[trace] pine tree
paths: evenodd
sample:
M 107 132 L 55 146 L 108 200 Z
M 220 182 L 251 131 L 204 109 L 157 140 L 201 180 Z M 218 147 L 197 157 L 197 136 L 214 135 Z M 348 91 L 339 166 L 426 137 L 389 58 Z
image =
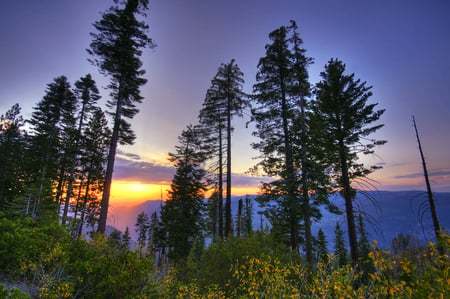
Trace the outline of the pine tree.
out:
M 354 78 L 354 74 L 350 75 L 345 75 L 345 65 L 339 60 L 331 59 L 325 67 L 325 71 L 321 73 L 322 81 L 316 85 L 316 100 L 314 104 L 314 108 L 318 121 L 321 125 L 322 139 L 317 137 L 317 142 L 323 142 L 322 146 L 327 153 L 327 158 L 332 167 L 336 182 L 345 202 L 350 249 L 352 261 L 355 265 L 359 259 L 356 225 L 353 203 L 356 192 L 351 183 L 356 180 L 363 180 L 368 175 L 380 166 L 372 166 L 368 169 L 361 163 L 357 163 L 359 153 L 372 154 L 374 146 L 386 143 L 383 141 L 371 140 L 366 137 L 381 128 L 382 124 L 375 125 L 371 123 L 378 121 L 385 110 L 374 110 L 377 104 L 367 104 L 368 99 L 372 96 L 371 87 L 366 86 L 366 83 Z
M 122 234 L 119 230 L 115 229 L 115 230 L 111 232 L 107 239 L 110 246 L 116 249 L 121 250 L 122 248 Z
M 81 184 L 83 188 L 78 209 L 81 209 L 80 220 L 79 235 L 81 235 L 82 227 L 86 222 L 92 226 L 98 223 L 100 204 L 105 178 L 105 165 L 107 160 L 110 132 L 104 112 L 99 108 L 95 108 L 82 134 L 83 135 L 80 154 L 81 176 L 82 179 Z
M 368 234 L 365 227 L 364 220 L 361 214 L 359 214 L 357 220 L 358 247 L 359 259 L 359 267 L 362 271 L 362 274 L 358 281 L 361 283 L 367 283 L 370 279 L 369 273 L 375 273 L 375 266 L 372 259 L 369 258 L 369 254 L 371 250 L 370 245 Z
M 156 211 L 154 211 L 151 216 L 150 221 L 148 233 L 148 246 L 149 254 L 153 256 L 156 252 L 158 248 L 160 245 L 161 241 L 159 237 L 160 233 L 160 227 L 159 222 L 158 215 Z
M 328 261 L 328 247 L 327 249 L 328 243 L 324 233 L 322 229 L 320 228 L 318 232 L 316 244 L 316 249 L 317 261 L 325 263 L 329 262 Z
M 259 197 L 260 203 L 266 203 L 272 200 L 278 201 L 279 211 L 273 209 L 269 211 L 268 217 L 275 229 L 286 231 L 289 235 L 291 249 L 297 251 L 299 247 L 300 219 L 300 205 L 298 201 L 298 184 L 294 166 L 292 142 L 292 129 L 294 120 L 297 114 L 297 100 L 289 96 L 292 83 L 292 54 L 289 48 L 287 33 L 288 29 L 284 25 L 268 35 L 273 43 L 266 45 L 266 55 L 260 59 L 256 78 L 257 82 L 253 87 L 254 93 L 253 98 L 256 105 L 252 109 L 253 118 L 256 122 L 256 131 L 254 135 L 260 138 L 261 142 L 253 143 L 253 147 L 261 152 L 263 160 L 258 164 L 268 176 L 282 177 L 278 181 L 264 184 L 262 188 L 264 195 Z M 286 217 L 279 217 L 280 212 L 287 213 Z
M 198 127 L 188 126 L 182 133 L 179 139 L 179 145 L 176 146 L 176 153 L 171 153 L 169 160 L 175 163 L 176 173 L 172 181 L 168 199 L 162 209 L 161 214 L 161 228 L 163 233 L 165 246 L 168 248 L 168 256 L 176 265 L 185 262 L 194 241 L 202 237 L 203 227 L 203 202 L 204 192 L 207 187 L 205 179 L 206 171 L 200 167 L 207 157 L 197 131 Z
M 363 218 L 361 214 L 359 215 L 358 216 L 358 224 L 357 228 L 358 236 L 358 248 L 362 260 L 366 260 L 368 259 L 368 255 L 370 251 L 370 244 L 367 231 L 366 231 Z
M 57 207 L 59 203 L 58 198 L 62 192 L 62 188 L 68 161 L 68 153 L 71 153 L 71 143 L 74 121 L 75 102 L 76 100 L 69 83 L 65 76 L 56 77 L 53 82 L 49 84 L 45 95 L 41 101 L 35 106 L 30 120 L 32 136 L 31 137 L 30 155 L 32 159 L 29 171 L 33 172 L 33 182 L 35 186 L 33 194 L 29 196 L 33 198 L 31 206 L 30 213 L 33 217 L 37 216 L 41 209 L 47 213 L 54 214 L 52 217 L 56 216 Z M 41 206 L 44 201 L 45 207 Z
M 299 182 L 301 207 L 301 213 L 303 217 L 304 237 L 306 259 L 311 269 L 313 268 L 312 245 L 312 225 L 313 221 L 320 220 L 322 216 L 319 207 L 324 205 L 331 213 L 339 213 L 339 211 L 329 200 L 328 195 L 329 193 L 330 179 L 326 172 L 328 165 L 324 158 L 326 154 L 316 142 L 314 123 L 314 118 L 311 112 L 310 102 L 311 90 L 309 80 L 308 67 L 312 64 L 313 59 L 306 56 L 306 51 L 302 46 L 303 42 L 298 33 L 298 28 L 295 21 L 291 21 L 289 28 L 292 57 L 292 85 L 290 91 L 290 96 L 297 100 L 298 110 L 292 129 L 292 138 L 293 156 Z
M 265 211 L 273 227 L 281 237 L 289 235 L 291 248 L 297 252 L 303 232 L 307 261 L 312 269 L 313 263 L 312 221 L 321 219 L 320 205 L 326 205 L 331 212 L 337 212 L 337 208 L 332 205 L 328 199 L 329 179 L 325 172 L 328 165 L 324 162 L 322 148 L 317 146 L 313 135 L 316 131 L 311 124 L 312 117 L 309 101 L 311 94 L 308 71 L 308 67 L 312 63 L 312 59 L 306 56 L 306 51 L 302 46 L 303 42 L 298 33 L 298 28 L 295 22 L 291 21 L 290 27 L 283 26 L 272 32 L 269 36 L 273 42 L 266 46 L 266 56 L 261 58 L 258 67 L 257 82 L 254 86 L 255 93 L 253 97 L 255 104 L 252 112 L 257 131 L 253 134 L 259 137 L 261 141 L 252 145 L 261 152 L 263 160 L 257 167 L 261 167 L 268 175 L 281 178 L 262 185 L 263 195 L 258 197 L 259 202 L 266 205 L 271 201 L 277 202 L 276 207 L 271 207 Z
M 142 212 L 138 214 L 135 226 L 136 228 L 136 232 L 138 232 L 138 239 L 137 239 L 139 247 L 141 250 L 145 249 L 150 224 L 150 220 L 148 216 L 145 212 Z
M 23 129 L 25 123 L 22 116 L 20 115 L 21 109 L 20 104 L 15 104 L 4 114 L 0 115 L 0 210 L 4 211 L 12 205 L 20 195 L 24 193 L 24 182 L 26 181 L 25 152 L 27 145 L 27 139 Z
M 110 77 L 109 89 L 111 98 L 108 102 L 108 107 L 112 109 L 113 127 L 109 151 L 104 190 L 102 199 L 98 231 L 104 233 L 105 231 L 108 212 L 111 183 L 117 146 L 119 143 L 123 145 L 134 143 L 135 135 L 125 118 L 133 118 L 139 111 L 136 107 L 136 103 L 141 103 L 143 98 L 140 94 L 140 88 L 148 81 L 142 77 L 145 72 L 142 68 L 142 63 L 140 59 L 143 48 L 155 46 L 152 41 L 147 35 L 148 25 L 136 18 L 140 15 L 144 17 L 148 7 L 148 0 L 124 0 L 115 2 L 121 4 L 125 7 L 113 6 L 102 15 L 102 19 L 93 24 L 99 33 L 92 33 L 93 40 L 88 51 L 94 58 L 93 63 L 99 67 L 100 71 Z
M 128 226 L 127 226 L 124 233 L 122 235 L 121 243 L 122 247 L 122 251 L 123 250 L 125 251 L 130 249 L 131 237 L 130 235 Z
M 245 199 L 243 218 L 242 223 L 243 221 L 243 232 L 244 236 L 249 236 L 252 234 L 253 230 L 253 207 L 251 198 L 247 195 Z
M 79 158 L 81 143 L 80 141 L 86 120 L 90 115 L 91 112 L 96 108 L 95 104 L 100 98 L 99 92 L 93 79 L 90 74 L 83 77 L 75 83 L 76 88 L 74 92 L 80 101 L 81 106 L 77 117 L 78 125 L 77 130 L 73 132 L 74 136 L 72 141 L 73 147 L 70 165 L 70 171 L 68 175 L 68 180 L 63 212 L 62 219 L 62 224 L 65 224 L 71 197 L 73 196 L 73 183 L 74 183 L 76 167 L 79 162 Z
M 242 116 L 244 108 L 248 106 L 248 102 L 242 88 L 244 82 L 243 77 L 243 73 L 233 59 L 227 64 L 221 64 L 216 74 L 211 82 L 211 86 L 207 93 L 204 104 L 199 116 L 201 124 L 208 128 L 208 134 L 209 142 L 216 144 L 211 150 L 217 154 L 218 160 L 218 189 L 219 200 L 218 205 L 222 205 L 219 198 L 223 198 L 223 167 L 224 161 L 226 161 L 226 190 L 225 213 L 225 224 L 223 234 L 221 227 L 219 234 L 222 237 L 232 234 L 231 199 L 231 162 L 232 156 L 231 152 L 232 134 L 233 129 L 232 122 L 233 116 Z M 218 207 L 219 212 L 217 216 L 221 218 L 221 207 Z M 223 155 L 224 151 L 227 154 L 225 160 Z M 226 149 L 223 148 L 226 143 Z
M 346 265 L 347 265 L 347 251 L 344 238 L 344 233 L 340 227 L 339 223 L 336 223 L 335 231 L 334 250 L 334 254 L 337 259 L 338 268 L 339 267 Z

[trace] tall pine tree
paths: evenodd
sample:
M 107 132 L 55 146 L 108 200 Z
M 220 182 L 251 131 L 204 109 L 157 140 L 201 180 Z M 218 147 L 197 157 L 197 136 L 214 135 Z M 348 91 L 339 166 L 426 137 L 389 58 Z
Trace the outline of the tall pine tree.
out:
M 119 3 L 124 7 L 113 6 L 103 14 L 101 20 L 94 23 L 97 33 L 92 33 L 93 40 L 88 51 L 94 58 L 93 63 L 98 66 L 101 72 L 109 76 L 110 82 L 108 86 L 111 98 L 108 102 L 108 107 L 112 109 L 113 127 L 109 151 L 104 190 L 102 199 L 98 231 L 105 232 L 113 170 L 117 146 L 119 143 L 124 145 L 133 143 L 135 136 L 130 124 L 125 118 L 133 118 L 139 111 L 135 106 L 144 99 L 140 94 L 140 88 L 148 81 L 142 77 L 145 72 L 142 68 L 141 56 L 143 48 L 155 46 L 152 41 L 147 35 L 148 25 L 144 22 L 138 20 L 138 16 L 145 16 L 148 9 L 148 0 L 122 0 L 114 2 Z
M 291 249 L 298 251 L 299 246 L 300 220 L 300 205 L 298 201 L 298 183 L 296 175 L 292 143 L 294 119 L 297 115 L 297 99 L 289 96 L 292 85 L 292 54 L 289 48 L 287 27 L 283 26 L 268 34 L 272 44 L 266 45 L 266 55 L 260 59 L 256 78 L 257 82 L 253 87 L 254 93 L 254 106 L 252 110 L 253 117 L 256 122 L 256 131 L 254 135 L 260 138 L 260 142 L 252 143 L 253 148 L 261 151 L 263 160 L 259 164 L 267 175 L 282 178 L 277 181 L 263 185 L 264 196 L 259 197 L 260 202 L 266 202 L 273 200 L 278 201 L 278 208 L 271 210 L 268 216 L 275 228 L 288 234 Z M 280 213 L 286 216 L 281 217 Z
M 79 100 L 80 104 L 77 121 L 78 123 L 76 131 L 73 131 L 73 149 L 71 152 L 72 155 L 70 163 L 70 170 L 68 176 L 67 188 L 62 217 L 62 224 L 64 224 L 66 220 L 68 212 L 71 197 L 73 196 L 73 186 L 76 174 L 76 167 L 79 162 L 82 133 L 87 120 L 91 114 L 96 108 L 96 104 L 100 97 L 99 92 L 93 79 L 90 74 L 83 77 L 75 83 L 76 88 L 74 92 Z
M 365 167 L 362 163 L 358 163 L 358 153 L 371 154 L 374 147 L 385 143 L 385 141 L 373 140 L 366 137 L 380 129 L 383 124 L 372 124 L 379 120 L 385 110 L 375 110 L 376 104 L 367 104 L 368 99 L 372 96 L 371 88 L 366 83 L 354 78 L 354 74 L 345 75 L 345 66 L 340 60 L 331 59 L 325 67 L 325 71 L 321 73 L 322 81 L 316 85 L 316 100 L 314 104 L 314 109 L 318 122 L 321 126 L 322 137 L 317 139 L 317 143 L 321 142 L 324 149 L 327 153 L 328 162 L 332 167 L 337 186 L 344 199 L 350 247 L 352 262 L 356 265 L 360 256 L 358 250 L 356 223 L 353 204 L 356 192 L 351 183 L 359 179 L 363 179 L 370 173 L 379 168 L 378 166 Z
M 31 138 L 30 155 L 32 159 L 29 171 L 33 173 L 32 178 L 35 188 L 30 191 L 29 199 L 30 213 L 34 218 L 41 212 L 47 212 L 56 216 L 58 209 L 58 195 L 61 195 L 63 182 L 67 168 L 68 157 L 71 152 L 71 144 L 69 142 L 73 136 L 72 133 L 74 123 L 75 97 L 65 76 L 61 76 L 54 79 L 54 81 L 48 85 L 46 93 L 41 101 L 35 106 L 30 120 L 32 137 Z M 56 195 L 53 190 L 57 190 Z
M 223 236 L 221 231 L 218 235 L 227 237 L 232 231 L 231 200 L 231 175 L 232 171 L 231 166 L 232 157 L 231 150 L 233 128 L 232 123 L 233 116 L 242 116 L 244 109 L 248 106 L 248 102 L 242 89 L 244 81 L 242 72 L 233 59 L 227 64 L 221 64 L 216 74 L 212 80 L 210 89 L 209 89 L 202 109 L 200 113 L 200 122 L 205 126 L 209 127 L 215 134 L 208 134 L 209 137 L 216 136 L 216 139 L 211 141 L 217 144 L 216 151 L 218 157 L 219 181 L 218 204 L 222 205 L 223 191 L 223 164 L 226 164 L 226 190 L 225 213 L 225 223 Z M 222 147 L 226 143 L 226 150 Z M 223 158 L 223 152 L 227 154 Z

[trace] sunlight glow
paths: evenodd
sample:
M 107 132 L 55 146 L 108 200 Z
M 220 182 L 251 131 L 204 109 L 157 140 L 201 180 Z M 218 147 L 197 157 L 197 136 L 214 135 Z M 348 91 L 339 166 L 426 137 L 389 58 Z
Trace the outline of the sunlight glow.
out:
M 168 190 L 170 190 L 170 185 L 155 184 L 151 184 L 129 181 L 116 181 L 118 180 L 112 182 L 111 191 L 111 195 L 110 202 L 114 204 L 133 205 L 141 203 L 150 200 L 161 200 L 159 199 L 168 200 Z M 256 186 L 247 186 L 243 187 L 232 187 L 232 196 L 244 196 L 248 194 L 257 194 L 260 189 Z M 211 195 L 209 191 L 204 195 L 207 197 Z
M 113 181 L 111 188 L 111 203 L 130 204 L 130 205 L 134 204 L 141 203 L 148 200 L 158 200 L 162 198 L 165 199 L 167 198 L 167 190 L 169 187 L 168 185 L 150 184 L 143 183 L 139 182 L 121 181 Z

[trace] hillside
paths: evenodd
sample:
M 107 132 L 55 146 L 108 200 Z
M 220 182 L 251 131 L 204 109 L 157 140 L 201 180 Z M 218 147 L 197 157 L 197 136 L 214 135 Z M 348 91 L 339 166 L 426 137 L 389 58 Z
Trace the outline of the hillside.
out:
M 362 207 L 370 220 L 366 225 L 370 239 L 377 240 L 382 248 L 390 248 L 391 240 L 400 233 L 407 233 L 417 237 L 421 243 L 433 239 L 432 223 L 429 212 L 426 208 L 427 199 L 426 194 L 422 191 L 370 191 L 363 193 L 358 193 L 357 198 L 358 205 Z M 123 232 L 128 225 L 132 237 L 136 238 L 136 234 L 134 225 L 138 214 L 145 211 L 149 216 L 155 211 L 160 211 L 161 201 L 157 201 L 148 201 L 142 204 L 131 207 L 113 207 L 109 223 Z M 335 215 L 323 210 L 324 217 L 320 221 L 313 224 L 313 230 L 315 234 L 321 228 L 326 234 L 331 246 L 336 222 L 340 222 L 342 229 L 346 228 L 344 215 Z M 438 192 L 434 193 L 440 224 L 448 230 L 450 226 L 450 217 L 446 216 L 450 214 L 450 192 Z M 253 203 L 253 227 L 257 229 L 268 224 L 267 220 L 261 217 L 257 212 L 262 210 L 254 200 Z M 333 195 L 332 200 L 338 207 L 343 208 L 343 199 L 338 195 Z M 233 215 L 237 214 L 237 202 L 241 197 L 234 196 L 232 200 Z M 255 199 L 255 194 L 250 197 Z

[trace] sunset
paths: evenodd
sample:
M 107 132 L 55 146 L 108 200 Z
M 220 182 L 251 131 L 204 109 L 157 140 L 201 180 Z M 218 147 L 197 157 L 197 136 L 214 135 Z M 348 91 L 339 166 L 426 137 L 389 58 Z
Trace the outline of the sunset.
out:
M 450 146 L 446 133 L 450 125 L 448 116 L 450 92 L 445 81 L 450 76 L 447 56 L 450 46 L 447 39 L 449 24 L 444 12 L 449 8 L 417 1 L 375 3 L 347 1 L 341 4 L 331 1 L 325 5 L 313 2 L 286 1 L 281 5 L 266 1 L 239 3 L 207 3 L 192 5 L 182 1 L 151 1 L 149 18 L 150 34 L 158 47 L 144 52 L 143 61 L 149 81 L 143 88 L 144 101 L 139 107 L 140 113 L 131 121 L 137 137 L 135 145 L 119 147 L 128 156 L 122 165 L 124 170 L 116 167 L 113 178 L 120 181 L 129 180 L 146 184 L 170 184 L 174 171 L 167 159 L 169 152 L 173 151 L 182 128 L 195 121 L 211 79 L 220 64 L 234 57 L 242 70 L 245 81 L 244 90 L 250 93 L 258 60 L 263 54 L 268 32 L 292 19 L 297 20 L 307 53 L 315 59 L 310 69 L 311 82 L 316 83 L 324 65 L 332 57 L 340 57 L 347 65 L 349 72 L 353 72 L 373 87 L 373 100 L 387 111 L 380 121 L 385 125 L 376 135 L 389 142 L 378 150 L 375 157 L 363 157 L 368 163 L 384 165 L 382 169 L 373 174 L 378 190 L 425 190 L 424 182 L 420 179 L 421 167 L 411 120 L 412 114 L 416 117 L 430 171 L 436 191 L 450 191 L 450 159 L 447 150 Z M 3 41 L 1 61 L 2 69 L 0 95 L 0 110 L 5 111 L 17 102 L 22 106 L 22 113 L 26 118 L 30 116 L 34 104 L 42 98 L 46 86 L 54 77 L 65 74 L 72 82 L 87 73 L 93 73 L 105 102 L 108 97 L 105 78 L 87 61 L 86 49 L 89 45 L 92 25 L 99 13 L 110 5 L 109 1 L 81 1 L 66 3 L 46 1 L 40 3 L 32 2 L 25 5 L 14 2 L 1 3 L 2 19 L 1 34 Z M 256 140 L 251 134 L 253 126 L 245 127 L 250 117 L 245 115 L 242 119 L 236 118 L 233 139 L 233 174 L 243 174 L 256 164 L 259 153 L 251 148 L 250 143 Z M 262 179 L 251 179 L 251 186 L 257 188 Z M 67 35 L 63 43 L 58 43 L 62 31 Z M 160 197 L 159 192 L 153 191 L 148 199 Z M 217 11 L 222 12 L 215 18 L 210 18 Z M 334 11 L 340 11 L 341 15 L 333 15 Z M 43 36 L 39 43 L 36 36 Z
M 170 186 L 166 185 L 147 184 L 138 182 L 117 181 L 117 180 L 113 182 L 111 192 L 111 204 L 118 204 L 135 205 L 143 202 L 149 200 L 158 200 L 166 198 L 167 194 L 166 194 Z
M 207 298 L 449 298 L 450 202 L 450 19 L 450 1 L 274 0 L 77 0 L 1 1 L 0 6 L 0 283 L 0 298 Z

